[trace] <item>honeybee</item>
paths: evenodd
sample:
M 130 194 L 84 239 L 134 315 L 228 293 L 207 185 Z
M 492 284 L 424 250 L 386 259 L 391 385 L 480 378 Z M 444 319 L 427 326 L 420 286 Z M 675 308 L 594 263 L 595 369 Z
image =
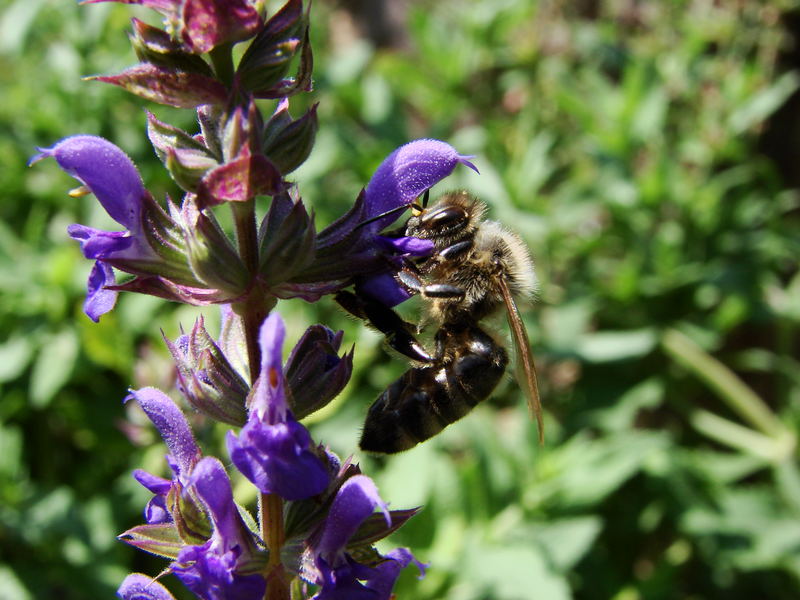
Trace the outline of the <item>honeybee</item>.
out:
M 429 320 L 439 324 L 434 339 L 434 350 L 430 355 L 416 339 L 415 328 L 391 309 L 374 300 L 348 292 L 340 292 L 336 299 L 348 311 L 368 321 L 385 334 L 390 346 L 422 365 L 409 368 L 377 398 L 368 411 L 360 443 L 362 450 L 379 453 L 394 453 L 406 450 L 431 437 L 461 418 L 491 394 L 506 370 L 509 355 L 495 338 L 481 328 L 480 321 L 504 307 L 507 315 L 517 356 L 518 378 L 526 394 L 530 411 L 536 418 L 539 430 L 539 442 L 543 443 L 543 425 L 535 369 L 526 332 L 514 299 L 531 295 L 536 287 L 533 264 L 525 245 L 519 237 L 496 222 L 483 219 L 487 206 L 463 190 L 444 194 L 433 207 L 427 208 L 427 192 L 422 205 L 412 204 L 412 216 L 397 234 L 432 240 L 435 249 L 430 256 L 407 264 L 395 277 L 408 291 L 425 299 Z

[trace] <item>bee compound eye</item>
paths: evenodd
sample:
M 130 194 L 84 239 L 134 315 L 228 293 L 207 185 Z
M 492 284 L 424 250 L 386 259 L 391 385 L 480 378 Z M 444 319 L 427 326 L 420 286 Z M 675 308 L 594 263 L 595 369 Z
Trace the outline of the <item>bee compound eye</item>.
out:
M 469 214 L 463 207 L 457 206 L 445 206 L 428 212 L 422 215 L 420 219 L 420 226 L 436 231 L 447 230 L 463 227 L 469 221 Z

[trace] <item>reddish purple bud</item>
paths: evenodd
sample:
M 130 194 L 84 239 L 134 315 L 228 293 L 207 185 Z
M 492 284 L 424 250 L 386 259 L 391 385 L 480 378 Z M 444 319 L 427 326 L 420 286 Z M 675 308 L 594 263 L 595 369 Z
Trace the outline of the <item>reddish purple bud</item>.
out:
M 221 44 L 238 42 L 252 37 L 262 24 L 261 17 L 252 3 L 247 0 L 185 0 L 183 4 L 181 36 L 189 50 L 196 53 L 208 52 Z
M 280 172 L 266 156 L 260 154 L 252 155 L 248 146 L 244 146 L 239 156 L 234 159 L 207 172 L 200 183 L 198 190 L 198 205 L 201 209 L 227 202 L 245 202 L 259 195 L 276 195 L 288 186 L 283 180 Z

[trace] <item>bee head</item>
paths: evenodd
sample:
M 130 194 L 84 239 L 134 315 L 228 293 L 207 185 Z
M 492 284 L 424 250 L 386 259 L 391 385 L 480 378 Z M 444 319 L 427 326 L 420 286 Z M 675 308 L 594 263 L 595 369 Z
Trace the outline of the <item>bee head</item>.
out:
M 425 204 L 412 206 L 412 214 L 406 226 L 406 235 L 433 240 L 438 244 L 447 245 L 473 236 L 485 211 L 485 205 L 465 191 L 445 193 L 431 208 L 426 208 Z

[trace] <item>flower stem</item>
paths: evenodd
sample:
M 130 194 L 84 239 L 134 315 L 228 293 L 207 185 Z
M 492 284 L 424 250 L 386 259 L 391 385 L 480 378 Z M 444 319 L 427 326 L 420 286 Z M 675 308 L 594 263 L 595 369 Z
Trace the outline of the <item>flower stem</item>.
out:
M 235 225 L 239 254 L 250 273 L 252 284 L 245 300 L 234 305 L 234 309 L 243 320 L 243 328 L 245 333 L 251 384 L 257 379 L 260 368 L 260 349 L 258 343 L 258 336 L 261 324 L 276 303 L 275 299 L 259 292 L 257 284 L 257 275 L 259 259 L 258 252 L 258 235 L 255 216 L 255 201 L 252 199 L 246 202 L 235 202 L 231 204 Z
M 260 516 L 262 537 L 267 545 L 269 552 L 269 559 L 266 572 L 267 586 L 264 600 L 289 600 L 290 592 L 281 558 L 281 550 L 285 541 L 285 537 L 283 513 L 283 499 L 276 494 L 261 494 L 260 503 L 261 516 Z

